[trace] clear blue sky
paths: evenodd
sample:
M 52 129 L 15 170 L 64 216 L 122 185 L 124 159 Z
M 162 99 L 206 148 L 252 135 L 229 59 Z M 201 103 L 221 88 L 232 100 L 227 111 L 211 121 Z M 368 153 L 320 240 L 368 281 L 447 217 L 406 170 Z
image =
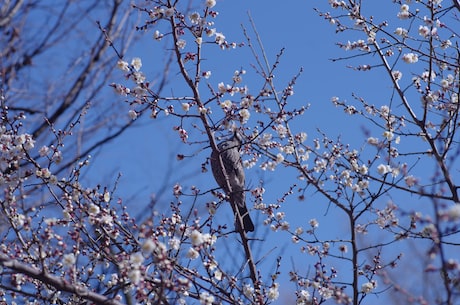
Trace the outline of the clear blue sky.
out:
M 252 16 L 271 62 L 282 47 L 286 49 L 275 77 L 279 90 L 303 67 L 304 71 L 295 88 L 295 95 L 291 98 L 292 108 L 311 103 L 311 109 L 293 126 L 299 131 L 307 131 L 310 141 L 318 136 L 316 129 L 320 128 L 332 138 L 340 136 L 347 142 L 359 148 L 365 141 L 361 128 L 366 122 L 344 114 L 342 110 L 334 107 L 330 101 L 332 95 L 351 101 L 352 92 L 362 96 L 379 106 L 388 103 L 392 93 L 388 77 L 382 69 L 374 69 L 368 72 L 356 72 L 345 66 L 359 61 L 341 61 L 333 63 L 330 59 L 348 55 L 336 46 L 336 42 L 356 39 L 347 35 L 335 35 L 335 29 L 314 12 L 313 7 L 330 11 L 327 1 L 264 1 L 218 0 L 215 9 L 220 12 L 216 22 L 216 29 L 223 32 L 229 41 L 244 41 L 241 24 L 253 35 L 248 18 L 248 12 Z M 183 145 L 172 128 L 178 121 L 161 118 L 156 120 L 141 118 L 135 127 L 109 145 L 93 161 L 93 170 L 100 174 L 97 178 L 113 178 L 116 173 L 121 172 L 123 176 L 120 182 L 117 195 L 123 198 L 125 203 L 137 210 L 147 203 L 151 194 L 160 194 L 160 203 L 166 210 L 172 197 L 172 185 L 180 181 L 185 190 L 193 184 L 204 190 L 217 186 L 210 172 L 204 174 L 200 172 L 200 165 L 210 153 L 209 149 L 200 152 L 197 145 L 191 146 Z M 308 197 L 305 201 L 299 203 L 294 195 L 282 206 L 292 227 L 301 226 L 308 227 L 308 222 L 312 217 L 320 221 L 320 235 L 330 238 L 348 238 L 348 231 L 337 211 L 319 196 Z M 258 80 L 249 65 L 255 62 L 249 51 L 244 48 L 235 50 L 212 52 L 205 63 L 213 73 L 208 82 L 216 87 L 219 82 L 229 82 L 234 71 L 243 67 L 249 73 L 244 79 L 257 85 Z M 287 234 L 269 232 L 258 256 L 269 253 L 265 259 L 265 267 L 272 267 L 277 256 L 282 254 L 284 267 L 281 282 L 285 283 L 288 269 L 292 267 L 291 257 L 295 262 L 295 268 L 306 271 L 311 263 L 308 256 L 299 254 L 299 247 L 292 244 Z M 268 203 L 282 195 L 295 176 L 292 171 L 281 169 L 272 174 L 254 168 L 247 171 L 247 181 L 254 186 L 260 178 L 265 179 L 266 199 Z M 151 32 L 147 34 L 125 54 L 128 61 L 133 57 L 142 57 L 144 65 L 142 69 L 147 75 L 151 70 L 154 74 L 160 66 L 164 50 L 158 48 L 151 40 Z M 394 20 L 399 7 L 387 1 L 369 1 L 363 11 L 372 11 L 374 16 Z M 292 293 L 293 285 L 281 286 L 280 305 L 284 299 L 294 300 Z M 216 216 L 231 223 L 232 216 L 229 207 L 221 207 Z M 196 157 L 180 161 L 175 158 L 177 153 L 197 153 Z M 173 76 L 172 89 L 180 91 L 176 86 L 183 86 L 178 76 Z M 260 222 L 264 218 L 253 211 L 252 217 Z M 128 111 L 128 105 L 120 104 L 120 111 Z M 256 237 L 264 237 L 264 228 L 256 233 Z M 189 129 L 191 140 L 196 135 Z M 202 197 L 203 203 L 210 199 Z

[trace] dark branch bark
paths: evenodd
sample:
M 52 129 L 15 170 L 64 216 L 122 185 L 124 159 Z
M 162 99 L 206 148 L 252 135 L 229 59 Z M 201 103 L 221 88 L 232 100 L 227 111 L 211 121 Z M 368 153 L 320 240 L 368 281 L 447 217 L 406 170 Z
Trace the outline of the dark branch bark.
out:
M 67 292 L 75 295 L 86 300 L 94 302 L 95 304 L 104 305 L 123 305 L 123 303 L 92 291 L 91 291 L 84 287 L 75 283 L 70 283 L 62 277 L 53 276 L 45 271 L 22 263 L 17 260 L 9 258 L 6 254 L 0 254 L 0 265 L 4 267 L 12 270 L 18 273 L 26 275 L 53 287 L 57 290 Z

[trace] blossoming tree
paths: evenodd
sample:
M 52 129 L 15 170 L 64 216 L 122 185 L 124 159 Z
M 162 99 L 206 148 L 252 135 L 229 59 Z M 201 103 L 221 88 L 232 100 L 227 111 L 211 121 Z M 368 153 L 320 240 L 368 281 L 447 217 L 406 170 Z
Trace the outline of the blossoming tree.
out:
M 134 25 L 118 21 L 120 1 L 114 1 L 109 21 L 96 23 L 99 36 L 90 52 L 92 56 L 65 95 L 57 95 L 47 111 L 42 111 L 24 97 L 13 94 L 18 82 L 13 74 L 30 64 L 31 53 L 26 51 L 20 61 L 14 54 L 16 35 L 9 24 L 22 14 L 11 4 L 0 24 L 7 36 L 2 76 L 1 184 L 2 248 L 0 255 L 2 298 L 6 303 L 71 304 L 268 304 L 276 301 L 282 291 L 291 291 L 296 304 L 374 304 L 380 300 L 416 304 L 455 304 L 460 298 L 460 267 L 458 261 L 460 210 L 458 194 L 458 103 L 460 75 L 457 25 L 460 5 L 457 1 L 383 1 L 395 11 L 392 17 L 374 15 L 372 1 L 322 1 L 316 11 L 346 42 L 337 43 L 345 52 L 334 61 L 354 63 L 349 67 L 361 73 L 379 70 L 391 86 L 387 102 L 378 97 L 365 98 L 353 92 L 353 103 L 332 94 L 330 101 L 346 115 L 365 123 L 360 141 L 348 144 L 338 135 L 325 134 L 320 127 L 315 131 L 301 120 L 310 108 L 292 102 L 295 86 L 301 81 L 302 69 L 284 85 L 274 81 L 283 60 L 283 49 L 271 63 L 251 19 L 250 30 L 242 28 L 246 42 L 235 42 L 219 29 L 219 1 L 157 1 L 136 2 L 130 9 L 139 16 Z M 134 218 L 128 204 L 115 198 L 117 181 L 104 182 L 94 187 L 83 185 L 83 174 L 91 171 L 88 154 L 146 116 L 154 125 L 162 118 L 174 127 L 179 142 L 193 153 L 176 155 L 178 163 L 190 160 L 209 177 L 209 154 L 218 149 L 217 143 L 237 131 L 244 138 L 241 150 L 244 168 L 287 173 L 290 185 L 269 201 L 264 178 L 247 187 L 247 203 L 257 220 L 254 235 L 221 220 L 218 209 L 225 209 L 226 195 L 214 186 L 193 184 L 187 188 L 181 180 L 173 185 L 171 201 L 138 220 Z M 145 69 L 143 57 L 126 58 L 120 35 L 137 29 L 136 39 L 153 39 L 168 57 L 162 75 L 150 75 Z M 98 116 L 88 130 L 79 128 L 97 106 L 76 103 L 78 95 L 87 91 L 91 101 L 101 87 L 112 87 L 119 96 L 117 108 L 128 114 L 130 121 L 114 116 L 102 122 Z M 215 80 L 210 56 L 224 56 L 230 51 L 245 48 L 253 52 L 252 64 L 249 68 L 239 67 L 224 79 Z M 320 215 L 288 214 L 285 202 L 296 200 L 302 205 L 312 198 L 346 228 L 324 228 Z M 309 268 L 302 270 L 260 248 L 271 241 L 287 237 L 293 249 L 301 253 L 298 263 L 308 261 Z M 63 38 L 56 29 L 69 24 L 58 18 L 60 26 L 52 27 L 40 47 Z M 101 140 L 75 140 L 73 130 L 83 130 Z M 413 278 L 407 257 L 419 257 L 418 276 Z M 119 120 L 121 128 L 107 134 L 99 130 L 114 121 Z M 85 81 L 100 74 L 105 74 L 96 90 Z M 115 65 L 126 80 L 115 81 L 118 77 L 109 72 Z M 36 112 L 42 113 L 45 122 L 30 121 Z M 303 226 L 293 227 L 288 220 L 302 218 Z M 69 142 L 77 153 L 62 153 Z M 289 280 L 282 280 L 281 273 L 289 274 Z M 274 264 L 267 267 L 267 256 Z M 242 221 L 236 212 L 236 222 Z

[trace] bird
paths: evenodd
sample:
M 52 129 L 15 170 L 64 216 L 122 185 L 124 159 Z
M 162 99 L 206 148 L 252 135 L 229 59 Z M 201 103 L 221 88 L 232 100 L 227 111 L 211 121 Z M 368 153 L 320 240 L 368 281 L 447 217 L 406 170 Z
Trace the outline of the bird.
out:
M 241 135 L 235 132 L 233 137 L 227 140 L 221 142 L 217 145 L 218 151 L 213 149 L 210 159 L 211 166 L 213 175 L 217 183 L 224 191 L 229 198 L 230 204 L 232 204 L 238 211 L 243 221 L 243 228 L 246 233 L 254 231 L 254 225 L 247 209 L 245 195 L 245 176 L 240 150 L 242 143 Z M 235 221 L 237 231 L 239 228 L 240 222 L 237 218 Z M 225 170 L 225 174 L 223 173 L 220 159 L 221 157 Z

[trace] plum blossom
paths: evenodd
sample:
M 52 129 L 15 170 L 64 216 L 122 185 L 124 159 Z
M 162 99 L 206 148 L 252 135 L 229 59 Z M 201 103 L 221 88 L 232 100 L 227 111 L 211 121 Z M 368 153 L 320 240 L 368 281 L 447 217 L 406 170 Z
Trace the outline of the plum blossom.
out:
M 205 3 L 208 8 L 211 8 L 215 6 L 216 4 L 216 0 L 206 0 Z
M 198 12 L 194 12 L 189 15 L 189 18 L 192 24 L 198 24 L 200 22 L 201 18 Z
M 110 202 L 111 198 L 110 193 L 106 191 L 103 196 L 104 203 L 105 202 L 107 203 Z
M 131 269 L 128 273 L 128 277 L 130 280 L 134 285 L 138 285 L 140 281 L 142 276 L 141 275 L 141 271 L 139 269 L 133 268 L 135 269 Z
M 100 212 L 100 210 L 99 206 L 96 205 L 92 203 L 92 204 L 89 205 L 88 210 L 89 215 L 93 216 L 97 216 Z
M 241 109 L 239 112 L 241 122 L 244 124 L 245 123 L 249 120 L 250 116 L 250 114 L 249 110 L 245 109 Z
M 284 156 L 280 153 L 279 152 L 276 156 L 276 162 L 278 163 L 282 163 L 284 160 Z
M 314 218 L 310 220 L 309 223 L 312 228 L 317 228 L 319 226 L 319 222 L 315 219 Z
M 182 103 L 181 106 L 182 106 L 182 110 L 186 112 L 188 112 L 190 108 L 190 104 L 188 103 Z
M 132 59 L 131 64 L 133 67 L 135 71 L 139 71 L 141 69 L 142 65 L 141 59 L 137 57 L 136 57 Z
M 163 37 L 165 35 L 161 34 L 158 30 L 155 30 L 153 37 L 155 40 L 160 41 Z
M 209 293 L 205 291 L 205 292 L 200 293 L 200 304 L 207 305 L 212 305 L 214 303 L 215 299 L 215 297 L 214 296 L 209 294 Z
M 414 186 L 418 181 L 414 176 L 410 175 L 408 177 L 407 175 L 404 179 L 407 186 L 410 187 Z
M 146 255 L 147 255 L 153 252 L 156 247 L 155 242 L 151 239 L 146 239 L 142 245 L 141 249 L 143 254 Z
M 210 29 L 207 29 L 206 31 L 206 35 L 209 37 L 211 37 L 215 35 L 216 31 L 216 29 L 214 28 Z
M 42 146 L 39 151 L 40 156 L 43 157 L 48 155 L 49 151 L 49 147 L 47 146 Z
M 17 135 L 15 139 L 14 138 L 15 145 L 20 146 L 24 146 L 22 147 L 26 150 L 29 150 L 33 148 L 35 143 L 35 142 L 32 137 L 32 136 L 26 133 L 24 134 Z
M 281 148 L 280 149 L 280 150 L 289 155 L 289 154 L 293 154 L 295 151 L 295 150 L 294 146 L 290 145 L 287 145 Z
M 39 178 L 44 178 L 46 179 L 50 178 L 51 174 L 50 170 L 47 168 L 43 168 L 41 169 L 37 169 L 36 172 L 36 176 Z
M 371 145 L 378 145 L 379 141 L 379 139 L 374 137 L 370 137 L 367 139 L 367 143 Z
M 407 37 L 408 31 L 406 29 L 399 27 L 393 32 L 397 35 L 403 37 Z
M 164 15 L 169 18 L 170 16 L 171 18 L 174 14 L 174 8 L 172 7 L 170 8 L 166 8 L 168 9 L 164 10 Z
M 428 80 L 434 81 L 435 80 L 437 75 L 436 74 L 434 71 L 428 72 L 430 71 L 424 71 L 421 75 L 422 80 L 426 82 L 428 82 Z
M 212 72 L 208 70 L 209 71 L 204 71 L 202 74 L 202 75 L 205 79 L 209 79 L 211 76 Z
M 176 42 L 176 46 L 180 49 L 184 49 L 186 45 L 186 41 L 182 39 L 180 39 Z
M 430 29 L 426 26 L 424 26 L 420 25 L 418 31 L 419 35 L 426 38 L 427 37 L 430 35 Z
M 249 284 L 245 284 L 243 287 L 243 293 L 247 298 L 252 299 L 254 295 L 254 288 Z
M 403 75 L 401 71 L 397 70 L 393 70 L 395 71 L 392 71 L 392 76 L 395 81 L 398 81 L 402 79 L 402 75 Z
M 200 246 L 204 241 L 203 235 L 197 230 L 193 230 L 190 235 L 190 239 L 193 246 Z
M 366 294 L 370 293 L 371 291 L 377 287 L 377 283 L 374 281 L 370 281 L 372 282 L 369 282 L 362 284 L 361 288 L 361 292 L 365 293 Z
M 297 299 L 296 304 L 299 305 L 306 305 L 311 303 L 311 297 L 310 293 L 306 290 L 302 290 L 297 293 Z
M 451 45 L 452 47 L 452 42 L 448 39 L 446 40 L 441 42 L 441 48 L 445 50 L 446 49 L 450 47 Z
M 321 286 L 318 291 L 321 296 L 325 299 L 330 299 L 332 296 L 334 292 L 332 288 Z
M 222 45 L 225 41 L 225 36 L 221 33 L 215 33 L 215 41 L 218 45 Z
M 132 74 L 132 77 L 136 84 L 140 84 L 144 83 L 146 79 L 144 74 L 138 71 L 137 71 Z
M 368 167 L 364 164 L 363 164 L 358 168 L 358 172 L 362 175 L 366 175 L 368 172 Z
M 460 220 L 460 204 L 454 204 L 447 212 L 447 216 L 451 219 L 455 221 L 458 220 Z
M 224 94 L 222 93 L 226 93 L 232 90 L 230 89 L 233 88 L 229 85 L 226 85 L 222 82 L 221 81 L 218 85 L 218 89 L 219 93 Z
M 280 124 L 275 127 L 275 128 L 277 132 L 279 137 L 281 138 L 285 138 L 287 135 L 287 129 L 284 125 Z
M 408 19 L 410 17 L 409 6 L 406 4 L 402 4 L 400 8 L 400 12 L 398 12 L 397 17 L 400 19 Z
M 347 245 L 341 244 L 343 245 L 339 245 L 339 251 L 343 253 L 347 253 L 348 251 Z
M 144 259 L 143 255 L 139 252 L 134 252 L 136 253 L 131 254 L 130 258 L 130 262 L 131 266 L 138 267 L 143 263 L 145 259 Z
M 274 283 L 270 289 L 269 289 L 267 297 L 271 300 L 275 300 L 278 299 L 279 295 L 279 285 L 278 283 Z
M 185 129 L 181 128 L 179 128 L 178 131 L 179 131 L 179 135 L 181 139 L 184 143 L 186 143 L 188 138 L 188 133 Z
M 418 62 L 418 55 L 414 53 L 407 53 L 405 54 L 404 54 L 402 58 L 404 62 L 409 63 L 414 63 Z
M 129 72 L 129 66 L 128 62 L 122 60 L 118 60 L 117 65 L 118 68 L 123 71 L 128 72 Z
M 76 258 L 74 254 L 73 253 L 63 254 L 62 264 L 67 267 L 72 267 L 74 266 L 76 262 Z
M 393 132 L 389 131 L 384 131 L 382 135 L 389 141 L 391 141 L 392 140 L 394 136 Z
M 391 167 L 388 165 L 384 164 L 380 164 L 377 168 L 378 173 L 382 175 L 384 175 L 390 172 L 391 172 Z
M 189 259 L 193 260 L 198 258 L 199 256 L 199 252 L 194 249 L 195 248 L 190 248 L 187 253 L 188 254 L 186 254 Z
M 225 110 L 230 110 L 232 108 L 233 104 L 231 100 L 226 100 L 220 103 L 221 108 L 223 108 Z
M 136 119 L 138 115 L 136 111 L 132 109 L 128 111 L 128 114 L 131 119 L 134 120 Z

